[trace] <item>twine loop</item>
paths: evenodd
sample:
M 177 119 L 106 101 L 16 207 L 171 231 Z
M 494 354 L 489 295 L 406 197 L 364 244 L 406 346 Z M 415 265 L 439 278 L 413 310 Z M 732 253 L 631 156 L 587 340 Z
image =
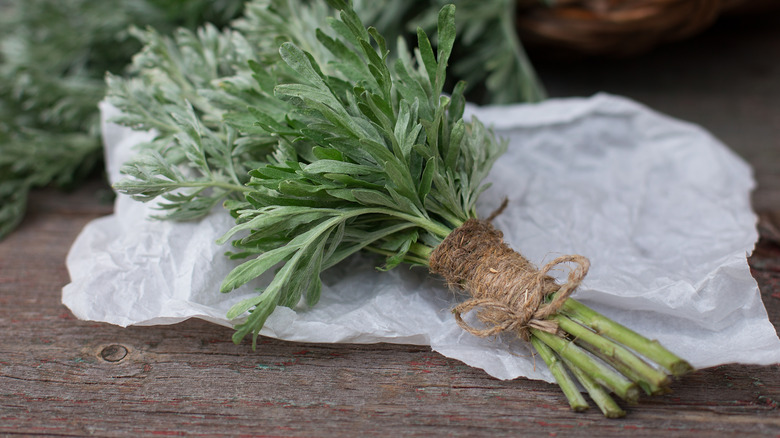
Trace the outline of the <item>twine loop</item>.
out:
M 582 282 L 589 268 L 589 259 L 579 255 L 568 255 L 559 257 L 547 264 L 539 270 L 524 257 L 510 248 L 503 240 L 503 235 L 487 221 L 471 219 L 454 231 L 435 249 L 430 258 L 430 271 L 444 277 L 450 287 L 466 290 L 472 297 L 452 310 L 458 325 L 468 332 L 480 337 L 493 336 L 505 331 L 513 332 L 525 340 L 530 339 L 530 327 L 556 334 L 558 328 L 557 323 L 547 318 L 557 312 L 566 300 Z M 573 262 L 566 283 L 559 285 L 548 274 L 555 266 Z M 464 321 L 463 316 L 473 310 L 477 311 L 477 318 L 484 324 L 484 328 L 478 328 Z M 547 302 L 547 298 L 554 294 L 553 298 Z

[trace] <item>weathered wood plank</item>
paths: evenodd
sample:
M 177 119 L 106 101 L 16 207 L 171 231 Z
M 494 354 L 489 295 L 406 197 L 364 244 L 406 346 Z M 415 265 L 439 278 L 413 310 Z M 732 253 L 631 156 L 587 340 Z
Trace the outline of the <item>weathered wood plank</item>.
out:
M 231 330 L 196 320 L 171 326 L 120 328 L 106 324 L 78 321 L 60 303 L 60 288 L 69 280 L 63 262 L 70 243 L 87 221 L 111 210 L 94 196 L 95 184 L 65 197 L 53 191 L 39 192 L 24 226 L 0 245 L 0 414 L 0 434 L 132 436 L 165 435 L 246 436 L 298 436 L 391 435 L 514 436 L 522 434 L 593 436 L 651 435 L 662 431 L 666 435 L 735 436 L 780 434 L 780 418 L 777 414 L 780 391 L 780 366 L 761 367 L 731 365 L 700 371 L 675 383 L 672 395 L 643 399 L 624 420 L 607 421 L 595 409 L 583 414 L 571 413 L 556 386 L 523 379 L 504 382 L 419 346 L 299 344 L 263 338 L 256 352 L 246 344 L 237 346 L 230 342 Z M 774 325 L 780 323 L 780 247 L 770 241 L 762 242 L 751 261 Z

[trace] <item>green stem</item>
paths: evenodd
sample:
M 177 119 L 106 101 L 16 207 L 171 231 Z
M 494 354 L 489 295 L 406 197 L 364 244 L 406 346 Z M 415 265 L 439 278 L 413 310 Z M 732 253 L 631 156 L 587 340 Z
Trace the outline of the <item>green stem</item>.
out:
M 516 15 L 515 6 L 517 2 L 510 0 L 507 3 L 507 11 L 499 18 L 502 32 L 509 42 L 516 60 L 519 65 L 522 77 L 517 79 L 521 82 L 521 99 L 526 102 L 538 102 L 546 99 L 546 92 L 529 59 L 517 34 L 517 31 L 515 19 Z
M 591 398 L 597 405 L 607 418 L 619 418 L 625 416 L 625 411 L 622 410 L 604 388 L 596 382 L 580 369 L 564 360 L 571 372 L 580 383 L 588 392 Z
M 361 241 L 346 246 L 334 252 L 334 254 L 323 263 L 322 271 L 326 270 L 334 266 L 349 256 L 367 247 L 372 243 L 380 240 L 399 231 L 414 227 L 416 225 L 409 223 L 401 223 L 391 227 L 381 229 L 378 231 L 365 235 Z
M 605 336 L 635 351 L 649 360 L 658 364 L 669 371 L 673 376 L 681 376 L 693 370 L 692 366 L 687 362 L 662 346 L 655 340 L 650 340 L 589 308 L 573 299 L 567 299 L 561 309 L 561 312 L 578 322 L 591 328 L 597 333 Z
M 374 213 L 387 215 L 410 222 L 426 230 L 443 239 L 449 235 L 452 229 L 433 220 L 400 212 L 394 210 L 381 208 L 370 208 L 362 209 L 361 207 L 359 214 L 369 214 Z
M 629 403 L 634 403 L 638 401 L 639 395 L 639 390 L 636 384 L 632 382 L 583 350 L 570 341 L 549 333 L 536 329 L 531 329 L 532 335 L 538 338 L 564 359 L 569 361 L 572 365 L 579 368 L 586 373 L 598 383 L 604 386 Z
M 252 190 L 251 188 L 244 186 L 229 183 L 225 182 L 216 181 L 212 181 L 207 183 L 187 183 L 180 185 L 183 187 L 201 187 L 205 188 L 214 187 L 220 188 L 231 191 L 242 192 L 248 192 Z
M 237 133 L 235 129 L 229 126 L 224 129 L 226 139 L 224 138 L 225 143 L 231 148 L 231 152 L 226 160 L 228 167 L 231 180 L 237 185 L 241 185 L 238 175 L 235 168 L 235 163 L 234 159 L 233 154 L 235 143 L 237 137 Z
M 407 253 L 404 257 L 404 261 L 406 262 L 418 264 L 425 266 L 429 265 L 428 264 L 428 258 L 423 259 Z M 396 252 L 386 250 L 368 245 L 363 248 L 370 252 L 387 256 L 392 256 L 396 255 Z
M 434 249 L 424 244 L 419 243 L 415 243 L 411 245 L 410 252 L 423 259 L 425 259 L 425 265 L 428 266 L 431 253 L 432 253 Z
M 443 212 L 438 212 L 437 214 L 447 221 L 452 227 L 452 229 L 456 228 L 460 226 L 464 223 L 464 221 L 453 214 L 448 213 L 441 211 Z
M 568 400 L 572 410 L 579 412 L 589 409 L 589 405 L 580 392 L 572 378 L 566 370 L 566 366 L 555 354 L 551 349 L 536 337 L 532 337 L 531 342 L 536 350 L 545 362 L 550 370 L 559 386 Z
M 583 342 L 589 346 L 582 346 L 604 360 L 630 379 L 640 384 L 644 382 L 648 383 L 652 391 L 658 391 L 669 383 L 667 375 L 652 367 L 629 350 L 577 323 L 565 316 L 559 314 L 550 318 L 558 322 L 560 328 L 574 337 L 576 343 Z
M 173 190 L 181 188 L 197 188 L 201 189 L 210 188 L 219 188 L 230 191 L 241 192 L 248 192 L 253 189 L 245 186 L 237 185 L 225 182 L 211 180 L 203 182 L 175 182 L 155 184 L 145 184 L 139 187 L 146 191 L 153 189 L 164 189 Z M 113 189 L 131 194 L 135 191 L 142 192 L 137 190 L 138 186 L 134 181 L 127 182 L 121 181 L 113 185 Z
M 602 353 L 595 347 L 576 338 L 574 342 L 582 348 L 610 365 L 630 380 L 635 382 L 648 395 L 660 395 L 668 392 L 668 386 L 659 386 L 645 380 L 633 370 L 624 364 L 617 361 L 612 357 Z

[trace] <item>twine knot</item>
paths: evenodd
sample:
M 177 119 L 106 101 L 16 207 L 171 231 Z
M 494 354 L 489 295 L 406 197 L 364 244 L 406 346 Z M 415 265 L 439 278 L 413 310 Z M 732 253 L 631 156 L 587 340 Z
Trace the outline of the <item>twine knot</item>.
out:
M 530 327 L 556 334 L 558 328 L 557 323 L 546 318 L 558 311 L 565 301 L 581 283 L 590 267 L 588 259 L 579 255 L 569 255 L 556 258 L 539 270 L 524 257 L 510 248 L 503 240 L 503 234 L 487 221 L 470 219 L 451 233 L 432 253 L 430 259 L 430 271 L 444 277 L 450 287 L 466 290 L 472 297 L 455 307 L 453 311 L 457 324 L 465 330 L 479 337 L 493 336 L 505 331 L 513 332 L 526 341 L 530 339 Z M 570 262 L 577 265 L 570 270 L 566 284 L 558 285 L 548 272 L 558 265 Z M 484 328 L 477 328 L 463 321 L 463 315 L 476 309 L 479 320 L 484 324 Z M 554 298 L 547 303 L 547 298 L 553 294 Z

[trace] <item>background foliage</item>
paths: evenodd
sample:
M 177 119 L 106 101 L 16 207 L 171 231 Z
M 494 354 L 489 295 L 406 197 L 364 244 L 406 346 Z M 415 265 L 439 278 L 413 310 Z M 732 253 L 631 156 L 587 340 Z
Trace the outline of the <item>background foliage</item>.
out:
M 242 12 L 242 0 L 136 0 L 120 1 L 68 0 L 6 0 L 0 4 L 0 143 L 0 239 L 10 232 L 23 217 L 30 188 L 52 184 L 67 189 L 92 171 L 100 161 L 99 117 L 97 104 L 105 94 L 105 72 L 121 73 L 142 44 L 128 33 L 129 26 L 151 26 L 167 34 L 179 26 L 194 27 L 206 21 L 223 25 Z

